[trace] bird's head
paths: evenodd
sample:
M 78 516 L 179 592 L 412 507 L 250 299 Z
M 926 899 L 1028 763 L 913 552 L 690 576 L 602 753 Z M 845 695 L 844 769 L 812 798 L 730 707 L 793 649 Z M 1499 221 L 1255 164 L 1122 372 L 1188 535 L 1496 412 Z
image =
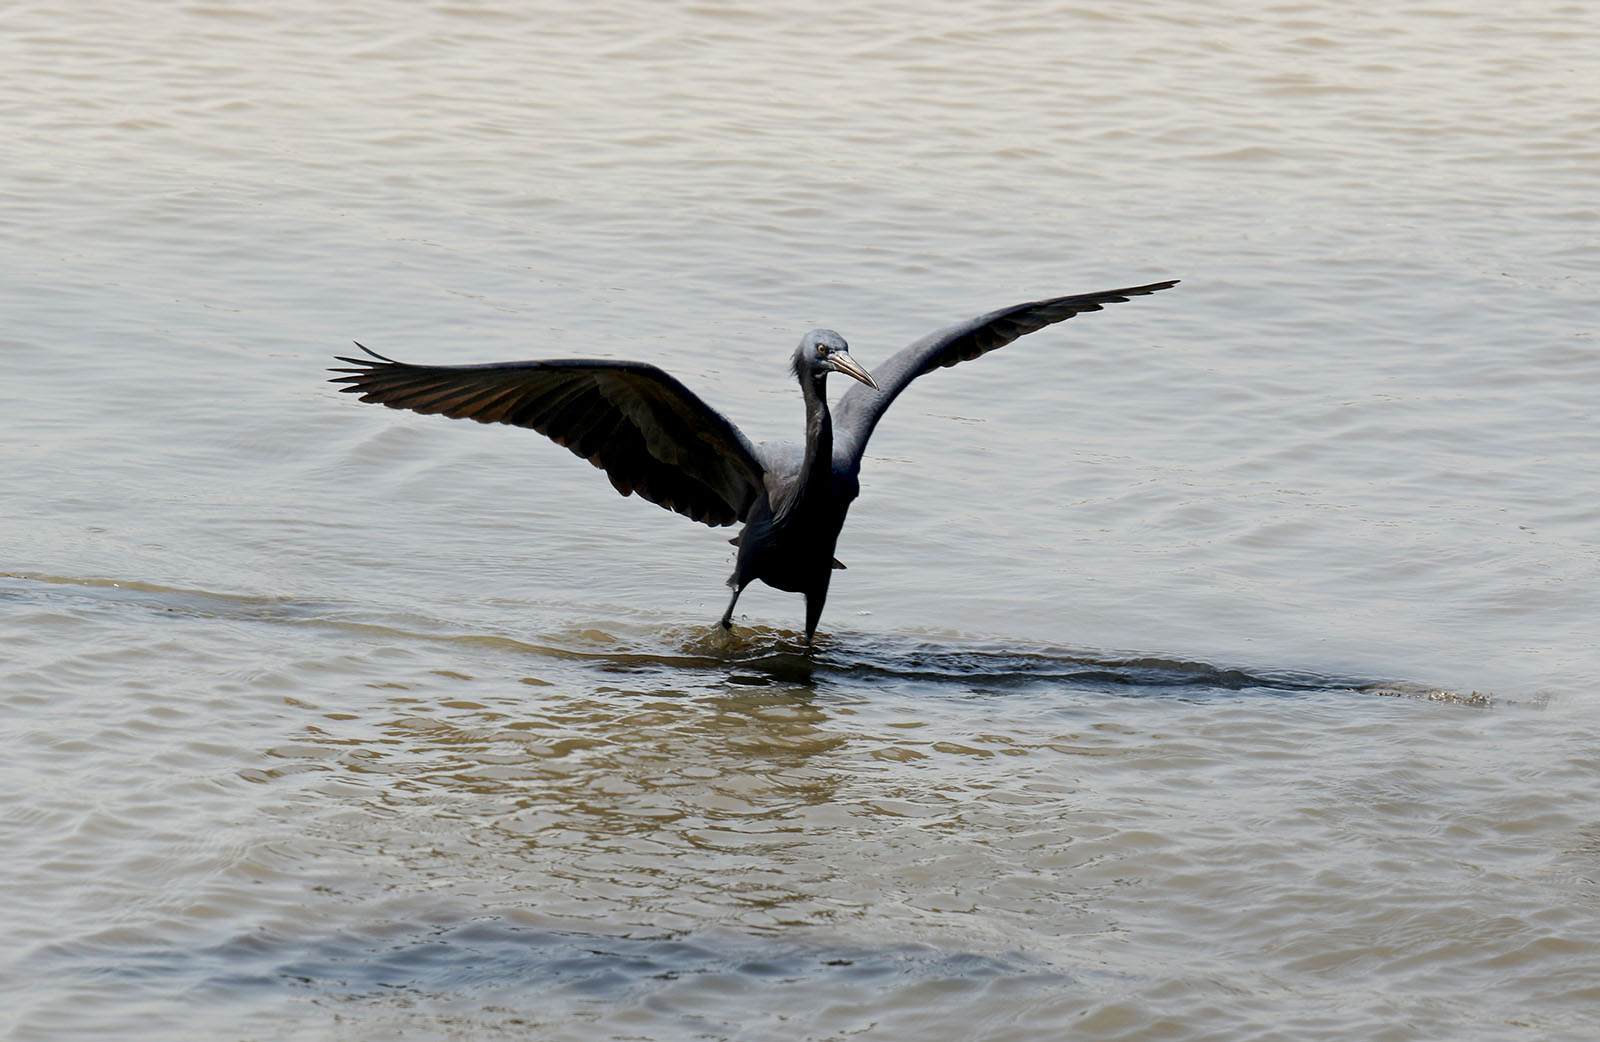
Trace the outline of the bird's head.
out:
M 835 331 L 816 328 L 805 335 L 796 351 L 793 362 L 794 373 L 801 379 L 814 378 L 819 380 L 831 371 L 841 372 L 877 390 L 878 385 L 867 370 L 854 360 L 843 337 Z

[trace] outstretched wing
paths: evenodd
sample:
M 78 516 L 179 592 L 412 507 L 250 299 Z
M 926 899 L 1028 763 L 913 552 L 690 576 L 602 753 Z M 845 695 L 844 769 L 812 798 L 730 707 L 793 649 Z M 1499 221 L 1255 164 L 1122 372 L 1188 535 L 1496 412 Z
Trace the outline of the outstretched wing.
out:
M 1005 346 L 1020 337 L 1084 312 L 1099 311 L 1107 303 L 1125 302 L 1131 297 L 1151 294 L 1178 284 L 1174 280 L 1142 286 L 1054 298 L 1007 307 L 936 331 L 902 349 L 873 371 L 879 390 L 862 385 L 852 386 L 834 410 L 835 457 L 858 465 L 865 445 L 883 412 L 913 380 L 940 367 L 949 367 Z
M 364 401 L 430 414 L 533 428 L 607 472 L 613 486 L 624 495 L 634 494 L 713 527 L 743 520 L 763 489 L 763 469 L 750 442 L 733 424 L 661 369 L 644 363 L 579 360 L 552 360 L 454 366 L 411 365 L 383 357 L 357 343 L 370 359 L 338 357 L 353 367 L 329 370 L 343 375 L 331 379 Z

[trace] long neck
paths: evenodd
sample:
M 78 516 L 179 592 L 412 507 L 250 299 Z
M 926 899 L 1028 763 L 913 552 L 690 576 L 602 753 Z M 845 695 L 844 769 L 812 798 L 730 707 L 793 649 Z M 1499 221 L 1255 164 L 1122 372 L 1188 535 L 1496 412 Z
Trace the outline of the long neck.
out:
M 826 477 L 831 474 L 833 449 L 833 435 L 830 414 L 826 402 L 823 375 L 801 377 L 800 381 L 805 402 L 807 420 L 804 463 L 800 478 L 801 488 L 810 485 L 819 488 L 826 487 Z

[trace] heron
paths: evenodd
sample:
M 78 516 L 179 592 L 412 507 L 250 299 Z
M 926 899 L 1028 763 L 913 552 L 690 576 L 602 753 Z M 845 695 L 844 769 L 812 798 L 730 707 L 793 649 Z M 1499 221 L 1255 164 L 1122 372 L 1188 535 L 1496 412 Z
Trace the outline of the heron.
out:
M 834 571 L 845 567 L 834 555 L 849 506 L 859 496 L 859 474 L 867 442 L 886 409 L 918 376 L 976 358 L 1052 324 L 1178 284 L 1173 280 L 1100 292 L 1062 296 L 1014 305 L 936 330 L 901 349 L 871 373 L 852 357 L 845 339 L 832 329 L 814 329 L 803 336 L 791 360 L 806 408 L 805 443 L 753 444 L 735 425 L 660 367 L 637 361 L 557 359 L 465 365 L 416 365 L 385 357 L 357 342 L 367 358 L 335 356 L 350 367 L 332 368 L 341 391 L 396 409 L 531 428 L 605 471 L 617 492 L 635 495 L 712 527 L 742 523 L 728 606 L 719 623 L 728 630 L 741 593 L 754 581 L 805 596 L 805 647 L 811 648 Z M 830 413 L 824 389 L 830 372 L 855 380 Z

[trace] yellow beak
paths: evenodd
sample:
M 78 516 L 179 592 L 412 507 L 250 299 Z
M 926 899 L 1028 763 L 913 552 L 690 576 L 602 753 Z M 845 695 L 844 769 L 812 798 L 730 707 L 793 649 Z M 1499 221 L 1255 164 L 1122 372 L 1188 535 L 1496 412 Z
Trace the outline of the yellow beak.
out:
M 869 372 L 853 359 L 847 351 L 836 351 L 828 354 L 827 361 L 830 368 L 853 378 L 876 390 L 879 387 Z

